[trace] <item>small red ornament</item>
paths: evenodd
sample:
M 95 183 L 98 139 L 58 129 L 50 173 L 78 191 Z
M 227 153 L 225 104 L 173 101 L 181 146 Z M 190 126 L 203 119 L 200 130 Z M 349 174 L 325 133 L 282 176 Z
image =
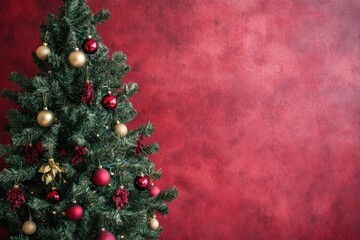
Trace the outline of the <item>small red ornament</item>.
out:
M 107 109 L 110 110 L 115 109 L 118 103 L 116 96 L 113 95 L 111 91 L 109 91 L 107 95 L 103 97 L 102 101 L 101 102 L 102 106 Z
M 25 202 L 25 199 L 22 188 L 21 190 L 19 186 L 20 185 L 15 184 L 12 188 L 7 191 L 6 199 L 6 203 L 7 202 L 11 205 L 14 210 L 18 208 Z
M 100 165 L 99 168 L 93 173 L 92 177 L 92 181 L 95 186 L 99 187 L 103 187 L 109 184 L 110 182 L 110 176 L 109 172 L 105 169 L 103 169 Z
M 66 216 L 69 220 L 74 221 L 78 221 L 82 218 L 83 214 L 83 207 L 79 205 L 75 204 L 76 205 L 69 206 L 66 211 Z
M 30 165 L 30 166 L 35 164 L 38 163 L 38 157 L 39 159 L 38 153 L 34 147 L 33 147 L 32 143 L 31 143 L 27 145 L 25 151 L 25 158 L 28 165 Z
M 84 85 L 81 99 L 81 103 L 85 103 L 89 106 L 92 106 L 94 99 L 94 87 L 91 81 L 89 80 L 87 80 Z
M 134 181 L 134 184 L 135 188 L 141 191 L 146 190 L 149 186 L 149 178 L 147 176 L 141 175 L 142 176 L 137 176 Z
M 42 144 L 41 142 L 37 142 L 35 145 L 35 148 L 37 152 L 40 156 L 43 156 L 45 153 L 45 149 L 44 149 Z
M 84 161 L 84 155 L 85 157 L 87 153 L 87 149 L 86 146 L 76 146 L 76 144 L 73 148 L 73 150 L 71 158 L 71 164 L 74 165 L 78 164 L 79 163 Z
M 129 197 L 129 193 L 122 185 L 120 188 L 116 190 L 115 194 L 112 198 L 114 202 L 116 205 L 117 210 L 121 210 L 123 207 L 129 203 L 128 199 Z
M 98 44 L 96 40 L 94 40 L 91 36 L 87 36 L 89 37 L 82 43 L 82 48 L 85 53 L 90 54 L 96 53 L 98 49 Z
M 152 184 L 151 184 L 149 188 L 148 187 L 148 192 L 150 197 L 157 197 L 161 191 L 160 188 Z
M 47 197 L 47 201 L 48 201 L 53 204 L 58 204 L 61 200 L 61 195 L 59 191 L 54 187 L 48 192 Z
M 98 235 L 97 233 L 95 240 L 116 240 L 115 236 L 110 232 L 108 231 L 101 231 Z

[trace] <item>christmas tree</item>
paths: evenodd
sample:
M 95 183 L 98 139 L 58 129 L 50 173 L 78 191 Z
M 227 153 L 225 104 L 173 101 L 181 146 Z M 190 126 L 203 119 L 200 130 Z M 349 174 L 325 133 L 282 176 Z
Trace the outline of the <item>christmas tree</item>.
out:
M 41 39 L 43 43 L 33 54 L 33 60 L 42 72 L 31 78 L 16 72 L 11 74 L 10 79 L 17 85 L 21 87 L 20 91 L 3 90 L 2 96 L 16 102 L 21 108 L 9 110 L 7 114 L 10 124 L 8 128 L 12 142 L 12 145 L 0 145 L 0 154 L 9 166 L 0 173 L 0 223 L 9 230 L 12 239 L 59 239 L 63 240 L 80 239 L 157 239 L 162 230 L 155 214 L 167 215 L 169 210 L 165 202 L 171 201 L 177 197 L 177 191 L 173 186 L 162 191 L 153 183 L 161 177 L 161 171 L 156 169 L 154 163 L 149 160 L 148 156 L 157 152 L 159 146 L 155 143 L 145 144 L 145 138 L 151 136 L 154 130 L 150 122 L 130 131 L 125 124 L 135 118 L 136 112 L 129 101 L 130 97 L 138 91 L 138 86 L 134 83 L 123 84 L 122 79 L 130 69 L 123 52 L 116 52 L 109 57 L 109 50 L 102 42 L 95 26 L 105 22 L 110 16 L 108 10 L 102 10 L 96 14 L 92 13 L 85 0 L 64 0 L 58 14 L 50 14 L 47 19 L 41 26 Z

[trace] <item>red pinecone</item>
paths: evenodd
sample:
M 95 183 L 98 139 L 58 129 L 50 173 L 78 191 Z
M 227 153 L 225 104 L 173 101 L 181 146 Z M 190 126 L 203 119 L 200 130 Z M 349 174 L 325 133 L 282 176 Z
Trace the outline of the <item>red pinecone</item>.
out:
M 12 207 L 14 210 L 18 208 L 20 208 L 21 204 L 22 204 L 25 202 L 25 198 L 23 192 L 23 191 L 18 185 L 14 185 L 13 188 L 12 188 L 7 191 L 6 200 Z
M 73 148 L 73 150 L 71 158 L 71 164 L 74 165 L 78 164 L 79 163 L 84 161 L 84 157 L 87 153 L 87 149 L 86 146 L 76 146 L 76 144 Z
M 134 151 L 135 155 L 141 155 L 142 153 L 142 149 L 145 147 L 144 142 L 144 136 L 142 134 L 138 134 L 138 138 L 136 142 L 135 149 Z
M 122 187 L 120 187 L 120 188 L 116 190 L 115 194 L 112 198 L 114 202 L 116 205 L 117 210 L 121 210 L 121 209 L 130 202 L 128 200 L 129 196 L 129 192 L 125 189 Z
M 35 164 L 38 163 L 38 159 L 39 157 L 38 153 L 31 143 L 27 145 L 25 151 L 25 158 L 28 165 L 30 165 L 30 166 Z
M 94 87 L 91 81 L 89 80 L 87 80 L 84 85 L 81 99 L 81 103 L 85 103 L 90 106 L 92 106 L 94 99 Z

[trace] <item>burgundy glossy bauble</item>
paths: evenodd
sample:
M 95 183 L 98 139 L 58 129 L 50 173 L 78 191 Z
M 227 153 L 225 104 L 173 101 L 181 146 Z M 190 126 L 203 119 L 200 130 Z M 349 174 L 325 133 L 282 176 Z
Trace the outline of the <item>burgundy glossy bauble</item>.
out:
M 90 54 L 96 53 L 98 49 L 98 45 L 97 41 L 91 38 L 87 38 L 82 44 L 82 48 L 85 53 Z
M 115 236 L 110 232 L 108 231 L 103 231 L 98 234 L 96 236 L 95 240 L 116 240 Z
M 43 156 L 45 153 L 45 148 L 44 150 L 43 146 L 41 142 L 36 142 L 35 147 L 36 152 L 40 155 Z
M 47 197 L 47 201 L 48 201 L 53 204 L 58 204 L 61 200 L 61 195 L 59 191 L 55 189 L 52 189 L 52 190 L 48 192 Z
M 154 197 L 158 196 L 161 191 L 160 188 L 154 185 L 152 185 L 148 188 L 148 192 L 150 197 Z
M 118 103 L 116 96 L 115 96 L 110 92 L 105 96 L 104 96 L 101 102 L 102 106 L 105 108 L 110 110 L 115 109 Z
M 92 177 L 92 181 L 95 186 L 99 187 L 103 187 L 109 184 L 110 182 L 110 176 L 109 172 L 106 169 L 100 168 L 93 173 Z
M 142 191 L 145 190 L 149 187 L 149 178 L 146 176 L 139 176 L 135 178 L 134 183 L 135 188 Z
M 82 218 L 83 214 L 83 210 L 82 206 L 78 205 L 72 205 L 67 208 L 66 213 L 67 218 L 72 221 L 78 221 Z

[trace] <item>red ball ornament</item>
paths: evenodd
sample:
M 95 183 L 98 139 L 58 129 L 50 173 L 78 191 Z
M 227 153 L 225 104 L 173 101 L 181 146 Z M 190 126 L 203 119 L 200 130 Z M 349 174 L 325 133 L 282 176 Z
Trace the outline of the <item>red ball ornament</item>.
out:
M 110 182 L 110 176 L 109 172 L 105 169 L 103 169 L 100 165 L 98 169 L 93 173 L 92 177 L 92 181 L 95 186 L 99 187 L 103 187 L 109 184 Z
M 82 44 L 82 48 L 85 53 L 90 54 L 96 53 L 98 49 L 98 44 L 96 40 L 92 39 L 91 35 L 90 37 L 89 35 L 88 37 Z
M 45 150 L 41 142 L 37 142 L 35 145 L 35 149 L 38 154 L 42 156 L 45 154 Z
M 69 206 L 66 211 L 66 215 L 69 220 L 74 221 L 78 221 L 82 218 L 83 214 L 83 207 L 79 205 L 75 204 L 76 205 Z
M 113 95 L 111 91 L 109 91 L 107 95 L 103 97 L 102 101 L 101 102 L 102 106 L 107 109 L 110 110 L 115 109 L 118 103 L 116 96 Z
M 47 197 L 47 201 L 48 201 L 53 204 L 58 204 L 61 200 L 61 195 L 59 191 L 55 188 L 52 188 L 51 191 L 48 192 Z
M 134 181 L 134 185 L 136 189 L 141 191 L 146 190 L 149 186 L 149 178 L 146 176 L 143 175 L 136 177 Z
M 149 196 L 152 197 L 157 197 L 161 191 L 160 188 L 152 184 L 151 185 L 148 189 Z
M 110 232 L 108 231 L 101 231 L 98 235 L 97 233 L 95 240 L 116 240 L 115 236 Z

